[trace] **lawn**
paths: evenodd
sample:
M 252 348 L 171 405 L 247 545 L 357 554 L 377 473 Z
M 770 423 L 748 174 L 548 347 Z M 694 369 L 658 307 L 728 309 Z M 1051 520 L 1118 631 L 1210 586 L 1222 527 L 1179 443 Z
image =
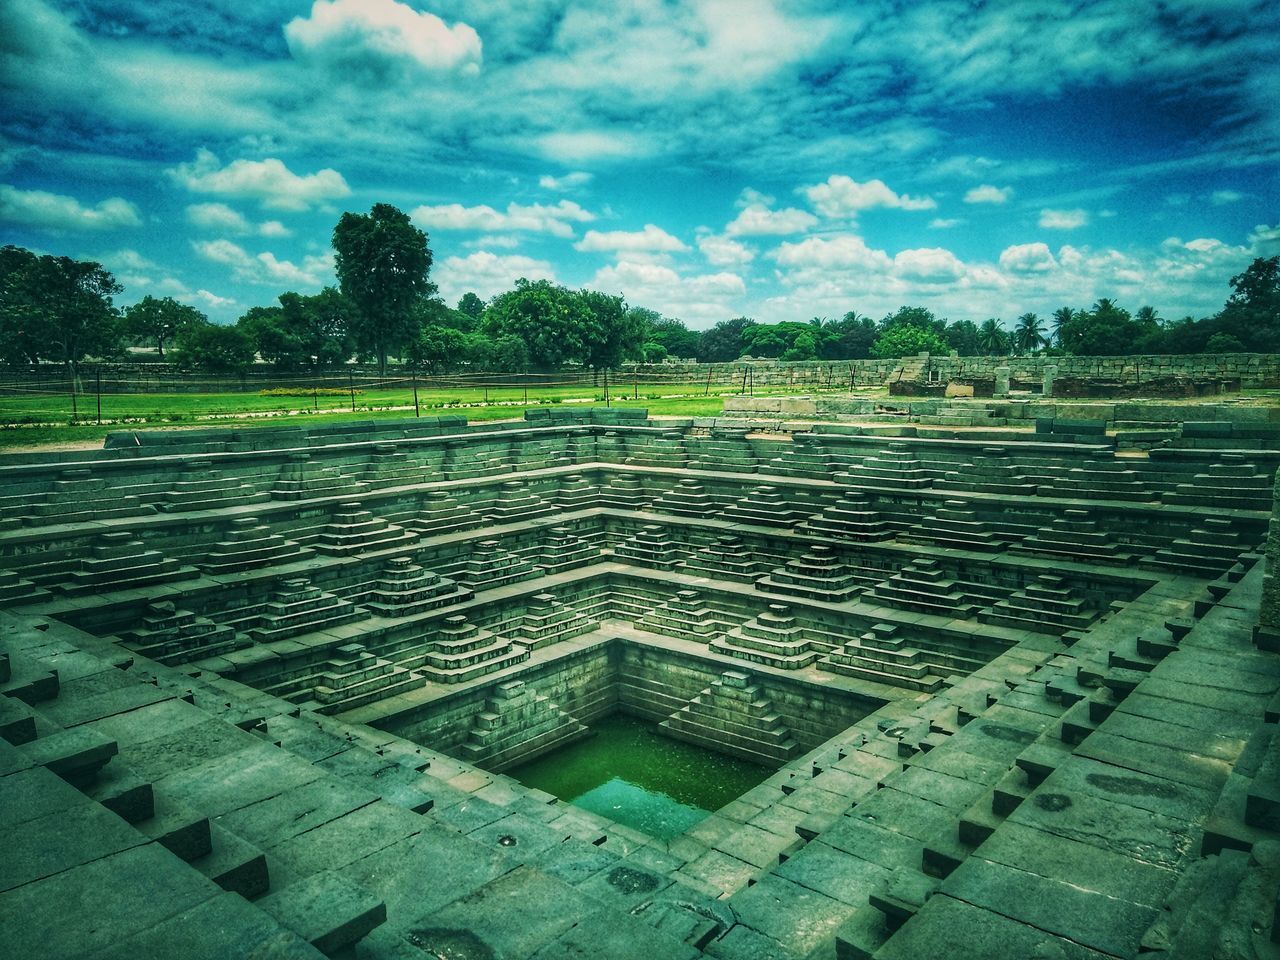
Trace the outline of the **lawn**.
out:
M 0 449 L 59 443 L 82 443 L 103 438 L 108 432 L 124 429 L 220 425 L 242 427 L 278 425 L 283 419 L 305 422 L 334 422 L 346 419 L 399 418 L 415 416 L 413 390 L 403 389 L 355 391 L 354 402 L 350 393 L 301 393 L 284 397 L 251 393 L 207 393 L 103 394 L 99 425 L 97 399 L 93 392 L 77 397 L 77 416 L 73 422 L 69 396 L 0 397 Z M 521 418 L 526 410 L 555 405 L 570 407 L 607 405 L 602 389 L 578 384 L 531 389 L 470 387 L 441 390 L 419 389 L 417 412 L 422 416 L 463 415 L 472 421 Z M 723 410 L 723 396 L 694 384 L 666 384 L 650 386 L 629 384 L 626 393 L 610 391 L 609 406 L 643 406 L 656 416 L 714 416 Z

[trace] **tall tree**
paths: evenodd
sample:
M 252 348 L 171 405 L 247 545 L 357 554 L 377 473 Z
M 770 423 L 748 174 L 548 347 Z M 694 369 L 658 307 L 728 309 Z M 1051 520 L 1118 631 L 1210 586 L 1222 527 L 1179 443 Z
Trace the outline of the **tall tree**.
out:
M 1003 356 L 1008 354 L 1010 346 L 1009 334 L 1002 326 L 998 318 L 987 318 L 979 328 L 979 347 L 983 354 L 989 356 Z
M 883 359 L 910 356 L 923 352 L 927 352 L 932 355 L 945 355 L 950 352 L 948 345 L 936 332 L 928 327 L 907 323 L 901 323 L 890 326 L 882 332 L 870 351 L 874 357 Z
M 583 337 L 586 350 L 584 361 L 596 371 L 617 367 L 623 360 L 640 358 L 645 330 L 642 319 L 629 310 L 622 296 L 590 290 L 580 290 L 577 295 L 587 325 Z
M 1275 352 L 1280 349 L 1280 256 L 1255 259 L 1245 271 L 1231 278 L 1230 283 L 1233 290 L 1216 320 L 1219 331 L 1234 337 L 1252 352 Z
M 243 374 L 253 362 L 254 346 L 248 335 L 238 326 L 227 326 L 205 322 L 186 326 L 178 334 L 174 342 L 173 360 L 180 368 L 216 374 Z
M 592 322 L 582 299 L 577 293 L 544 279 L 534 282 L 521 278 L 514 289 L 495 297 L 486 308 L 482 331 L 493 340 L 511 336 L 517 337 L 526 344 L 529 362 L 538 369 L 554 370 L 570 362 L 586 363 L 588 357 L 587 334 Z
M 970 320 L 961 320 L 949 324 L 946 329 L 944 338 L 949 346 L 961 356 L 976 356 L 981 352 L 980 341 L 980 332 L 978 326 Z
M 1061 333 L 1063 326 L 1071 320 L 1075 312 L 1071 307 L 1063 306 L 1054 311 L 1052 315 L 1052 325 L 1050 337 L 1051 342 L 1056 346 L 1061 347 L 1063 346 Z
M 483 315 L 485 307 L 484 301 L 475 293 L 469 291 L 460 298 L 456 308 L 458 312 L 470 318 L 472 327 L 479 322 Z
M 1034 312 L 1027 312 L 1017 318 L 1013 336 L 1014 344 L 1017 349 L 1030 353 L 1036 352 L 1047 342 L 1044 336 L 1042 320 Z
M 701 334 L 698 348 L 697 359 L 702 362 L 724 362 L 736 360 L 744 354 L 744 334 L 752 327 L 756 326 L 756 321 L 745 316 L 719 322 Z
M 418 300 L 435 292 L 435 285 L 428 279 L 433 259 L 426 234 L 414 226 L 407 215 L 390 204 L 375 204 L 368 215 L 345 212 L 333 230 L 332 243 L 335 253 L 335 267 L 341 291 L 354 305 L 360 316 L 355 338 L 358 350 L 377 358 L 380 370 L 384 374 L 389 354 L 404 347 L 416 338 L 413 308 Z
M 170 297 L 159 299 L 147 294 L 141 301 L 124 308 L 122 329 L 125 335 L 139 341 L 147 341 L 155 344 L 159 358 L 163 359 L 165 345 L 185 326 L 192 323 L 207 322 L 207 317 L 194 307 L 179 302 Z

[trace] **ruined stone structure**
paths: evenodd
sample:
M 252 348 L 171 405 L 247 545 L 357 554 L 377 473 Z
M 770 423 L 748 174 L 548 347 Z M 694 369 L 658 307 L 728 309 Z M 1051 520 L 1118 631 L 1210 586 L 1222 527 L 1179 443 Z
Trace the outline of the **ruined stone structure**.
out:
M 1117 450 L 1115 434 L 1081 427 L 1040 430 L 817 426 L 647 419 L 643 411 L 582 409 L 478 427 L 448 417 L 304 429 L 115 434 L 101 451 L 0 457 L 0 813 L 9 841 L 0 864 L 0 942 L 13 957 L 269 957 L 1020 958 L 1275 956 L 1280 865 L 1280 599 L 1261 558 L 1280 552 L 1280 529 L 1269 529 L 1280 436 L 1178 428 L 1150 453 Z M 501 771 L 588 735 L 593 721 L 620 710 L 650 720 L 665 734 L 767 764 L 777 772 L 679 837 L 660 841 L 524 786 Z

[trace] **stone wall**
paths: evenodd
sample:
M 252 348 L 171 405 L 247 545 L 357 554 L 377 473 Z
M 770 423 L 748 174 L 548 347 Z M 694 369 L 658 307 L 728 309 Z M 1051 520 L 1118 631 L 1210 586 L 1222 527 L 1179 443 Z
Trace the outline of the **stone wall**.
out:
M 1046 366 L 1057 367 L 1057 378 L 1085 378 L 1115 380 L 1127 383 L 1140 383 L 1146 379 L 1181 377 L 1197 380 L 1239 380 L 1244 387 L 1280 386 L 1280 354 L 1237 354 L 1095 357 L 911 357 L 889 360 L 783 362 L 771 360 L 742 361 L 732 364 L 674 364 L 626 365 L 627 374 L 683 374 L 695 381 L 736 367 L 740 376 L 747 371 L 747 385 L 755 390 L 779 386 L 811 386 L 826 387 L 881 385 L 893 379 L 926 378 L 934 370 L 940 380 L 991 380 L 998 367 L 1008 367 L 1012 380 L 1041 381 Z

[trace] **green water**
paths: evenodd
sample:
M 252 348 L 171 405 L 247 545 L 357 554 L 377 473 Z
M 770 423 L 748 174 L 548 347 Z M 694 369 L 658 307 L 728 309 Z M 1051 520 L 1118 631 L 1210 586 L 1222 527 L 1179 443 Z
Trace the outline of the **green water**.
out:
M 592 723 L 593 736 L 506 772 L 526 785 L 546 791 L 565 801 L 662 840 L 679 835 L 728 802 L 760 783 L 774 771 L 770 768 L 734 758 L 657 734 L 654 725 L 620 713 Z

